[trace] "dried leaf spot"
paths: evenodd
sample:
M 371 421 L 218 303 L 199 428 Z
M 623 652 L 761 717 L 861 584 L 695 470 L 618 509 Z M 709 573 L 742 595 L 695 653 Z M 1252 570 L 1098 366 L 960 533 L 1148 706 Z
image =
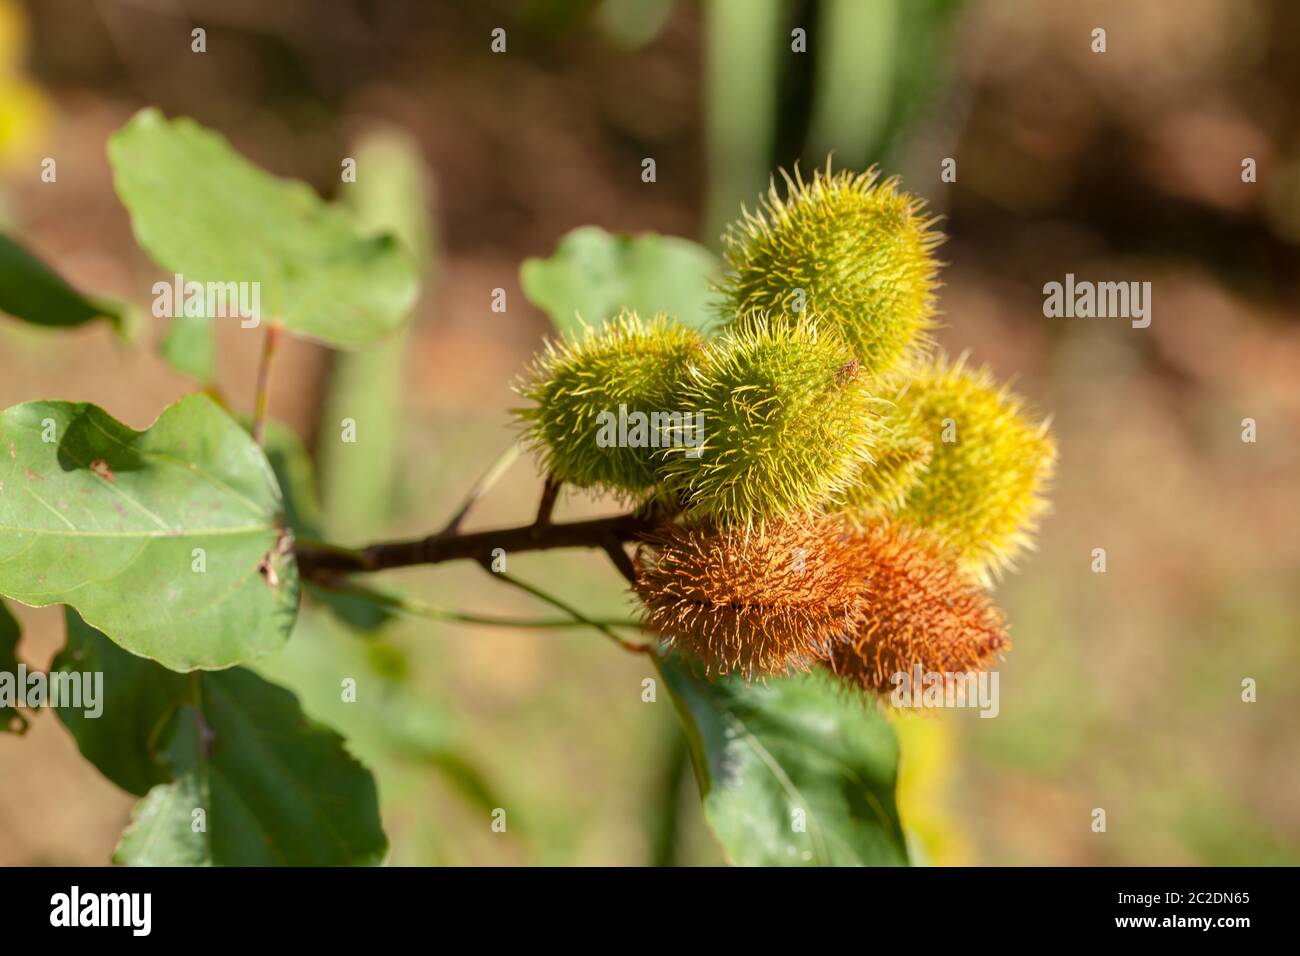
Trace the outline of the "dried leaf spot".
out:
M 282 566 L 293 550 L 294 537 L 291 531 L 285 528 L 280 528 L 278 534 L 277 539 L 274 545 L 267 551 L 259 562 L 257 568 L 258 573 L 264 577 L 268 585 L 272 588 L 277 588 L 280 584 L 280 578 L 277 569 L 277 565 Z

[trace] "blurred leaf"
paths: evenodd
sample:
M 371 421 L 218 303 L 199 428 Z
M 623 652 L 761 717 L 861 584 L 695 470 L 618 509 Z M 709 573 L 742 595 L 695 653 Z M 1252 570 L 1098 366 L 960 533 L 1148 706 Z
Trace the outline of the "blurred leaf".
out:
M 393 130 L 384 130 L 368 135 L 357 143 L 353 151 L 357 166 L 356 182 L 343 185 L 340 195 L 341 202 L 362 234 L 368 236 L 391 234 L 407 252 L 419 273 L 428 272 L 434 252 L 433 230 L 430 215 L 430 189 L 428 173 L 417 142 L 403 133 Z
M 18 664 L 16 652 L 20 634 L 19 624 L 2 601 L 0 601 L 0 674 L 17 674 Z M 20 734 L 27 729 L 28 723 L 26 719 L 15 707 L 0 705 L 0 733 L 5 732 Z
M 681 811 L 683 803 L 684 781 L 691 765 L 691 756 L 686 734 L 676 724 L 666 727 L 664 750 L 657 769 L 655 786 L 646 821 L 646 830 L 651 852 L 650 861 L 652 866 L 661 867 L 678 865 L 678 844 L 681 838 Z
M 75 290 L 59 276 L 8 236 L 0 234 L 0 310 L 16 318 L 41 326 L 70 328 L 101 318 L 108 320 L 123 338 L 131 338 L 135 330 L 134 315 L 127 306 L 109 300 L 85 296 Z
M 520 280 L 527 299 L 547 313 L 560 333 L 580 330 L 582 321 L 595 326 L 616 314 L 624 306 L 647 317 L 663 311 L 685 324 L 706 331 L 712 323 L 710 304 L 713 295 L 711 281 L 718 267 L 716 256 L 689 240 L 648 233 L 635 237 L 611 234 L 589 225 L 574 230 L 562 238 L 550 259 L 529 258 L 521 266 Z
M 483 775 L 463 754 L 454 749 L 444 748 L 425 752 L 424 759 L 472 806 L 490 813 L 501 805 L 501 800 L 493 791 Z
M 603 31 L 611 40 L 627 49 L 635 50 L 653 41 L 663 28 L 673 8 L 673 0 L 602 0 L 597 11 L 598 20 Z
M 114 861 L 130 865 L 361 865 L 382 863 L 388 845 L 379 821 L 377 793 L 372 775 L 346 752 L 341 736 L 306 719 L 293 695 L 243 668 L 180 676 L 122 651 L 68 610 L 68 645 L 55 661 L 55 670 L 66 673 L 102 670 L 106 697 L 102 715 L 92 720 L 69 708 L 58 711 L 85 756 L 113 781 L 137 794 L 148 788 L 115 852 Z M 204 828 L 195 828 L 195 810 L 204 810 Z
M 215 381 L 215 327 L 211 319 L 203 316 L 178 315 L 170 319 L 160 347 L 162 357 L 174 369 L 182 374 L 203 384 L 209 384 Z
M 223 137 L 188 119 L 167 120 L 156 110 L 143 110 L 110 139 L 109 151 L 117 192 L 130 213 L 138 242 L 164 270 L 182 275 L 186 282 L 258 283 L 262 318 L 280 322 L 287 330 L 343 349 L 370 345 L 401 325 L 415 299 L 419 285 L 410 262 L 391 237 L 361 238 L 343 212 L 325 203 L 304 183 L 275 178 L 236 154 Z
M 390 620 L 393 615 L 387 608 L 354 594 L 340 593 L 308 583 L 307 592 L 314 601 L 327 608 L 344 623 L 365 635 L 375 632 Z
M 0 495 L 0 593 L 33 606 L 68 603 L 125 649 L 179 671 L 222 668 L 266 654 L 282 646 L 292 628 L 298 600 L 297 568 L 291 553 L 285 553 L 280 524 L 281 496 L 268 461 L 244 429 L 206 396 L 192 395 L 167 408 L 149 429 L 137 433 L 90 404 L 36 401 L 11 407 L 0 418 Z
M 909 858 L 894 799 L 899 749 L 891 727 L 867 702 L 849 695 L 828 676 L 811 674 L 769 680 L 766 685 L 729 678 L 709 682 L 693 675 L 684 663 L 668 658 L 659 664 L 686 732 L 708 822 L 733 863 L 744 865 L 906 865 Z M 804 830 L 796 829 L 801 810 Z
M 577 28 L 593 4 L 595 0 L 522 0 L 517 14 L 520 22 L 531 31 L 546 34 L 556 34 Z

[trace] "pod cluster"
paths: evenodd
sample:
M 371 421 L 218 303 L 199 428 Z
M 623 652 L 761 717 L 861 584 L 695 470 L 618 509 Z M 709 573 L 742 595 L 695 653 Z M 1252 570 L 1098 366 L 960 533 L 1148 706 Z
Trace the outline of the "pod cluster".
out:
M 940 235 L 921 201 L 873 174 L 833 173 L 829 167 L 809 180 L 786 176 L 724 236 L 726 271 L 719 284 L 721 320 L 714 334 L 703 334 L 666 317 L 629 313 L 546 346 L 517 388 L 530 404 L 516 413 L 528 443 L 553 481 L 654 505 L 663 526 L 637 546 L 635 588 L 650 628 L 709 673 L 758 677 L 823 665 L 854 686 L 880 692 L 897 672 L 981 669 L 1010 646 L 1002 619 L 987 591 L 1028 545 L 1044 511 L 1056 454 L 1048 428 L 987 371 L 936 353 L 927 333 L 934 321 Z

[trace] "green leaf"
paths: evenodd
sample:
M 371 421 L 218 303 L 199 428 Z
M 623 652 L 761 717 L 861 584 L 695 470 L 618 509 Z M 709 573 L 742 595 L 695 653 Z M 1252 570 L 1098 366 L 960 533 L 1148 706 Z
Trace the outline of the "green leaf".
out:
M 417 141 L 399 130 L 385 130 L 368 135 L 355 144 L 352 153 L 356 160 L 358 173 L 356 181 L 342 185 L 340 200 L 364 235 L 392 234 L 407 252 L 421 274 L 429 270 L 434 256 L 435 242 L 429 208 L 431 190 L 427 170 Z
M 134 330 L 134 314 L 127 306 L 110 300 L 84 296 L 10 237 L 0 233 L 0 310 L 22 320 L 41 326 L 70 328 L 101 318 L 112 323 L 122 337 L 129 338 Z
M 184 375 L 202 384 L 209 384 L 215 381 L 216 348 L 215 329 L 211 320 L 203 316 L 178 315 L 170 320 L 168 327 L 160 346 L 161 355 L 172 368 Z
M 663 311 L 687 325 L 707 332 L 712 324 L 713 279 L 718 265 L 715 255 L 689 240 L 648 233 L 636 237 L 609 234 L 599 227 L 580 227 L 562 238 L 550 259 L 530 258 L 523 263 L 520 274 L 521 285 L 529 300 L 548 314 L 559 333 L 579 329 L 580 321 L 597 326 L 624 307 L 638 311 L 644 318 Z
M 898 763 L 898 743 L 886 720 L 865 701 L 846 692 L 828 676 L 810 674 L 770 680 L 766 685 L 729 678 L 710 682 L 693 675 L 685 663 L 666 658 L 659 665 L 686 731 L 707 820 L 732 862 L 741 865 L 907 865 L 908 857 L 894 797 Z
M 285 424 L 272 419 L 266 422 L 264 440 L 266 456 L 281 492 L 285 522 L 297 537 L 320 541 L 322 519 L 313 466 L 310 456 L 295 432 Z
M 181 676 L 122 651 L 68 610 L 68 645 L 56 659 L 53 670 L 62 673 L 101 671 L 104 675 L 104 705 L 100 718 L 84 718 L 79 710 L 58 710 L 85 756 L 118 785 L 144 796 L 118 846 L 113 861 L 133 865 L 365 865 L 381 863 L 388 849 L 379 818 L 377 791 L 371 774 L 347 753 L 342 737 L 305 717 L 294 695 L 244 668 Z
M 18 662 L 16 651 L 20 635 L 19 624 L 2 601 L 0 601 L 0 673 L 17 674 Z M 20 734 L 25 732 L 29 722 L 15 707 L 0 705 L 0 733 L 6 732 Z
M 137 241 L 163 269 L 183 276 L 186 283 L 257 283 L 261 318 L 278 322 L 291 332 L 341 348 L 360 348 L 378 340 L 401 325 L 417 295 L 418 281 L 409 259 L 392 237 L 361 237 L 345 212 L 322 201 L 306 184 L 273 177 L 237 154 L 223 137 L 186 118 L 169 121 L 156 110 L 146 108 L 110 138 L 109 155 L 119 196 L 129 210 Z
M 89 625 L 73 610 L 65 607 L 66 643 L 51 664 L 51 674 L 103 674 L 99 715 L 89 716 L 85 707 L 58 707 L 56 713 L 75 739 L 83 756 L 118 787 L 140 797 L 153 787 L 172 779 L 157 753 L 165 743 L 169 722 L 189 689 L 189 677 L 164 668 L 151 661 L 123 651 Z
M 32 606 L 68 603 L 123 648 L 175 670 L 218 669 L 258 657 L 282 647 L 292 628 L 298 601 L 298 575 L 291 551 L 292 536 L 280 527 L 281 496 L 268 461 L 244 429 L 205 395 L 192 395 L 167 408 L 149 430 L 135 432 L 93 405 L 61 402 L 30 402 L 0 412 L 0 593 Z
M 601 0 L 596 16 L 603 31 L 611 40 L 628 50 L 637 50 L 654 40 L 662 30 L 673 8 L 673 0 Z

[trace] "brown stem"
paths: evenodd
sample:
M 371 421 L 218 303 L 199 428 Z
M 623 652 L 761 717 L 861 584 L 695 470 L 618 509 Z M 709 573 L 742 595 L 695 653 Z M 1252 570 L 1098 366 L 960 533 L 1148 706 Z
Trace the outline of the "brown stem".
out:
M 363 573 L 416 565 L 442 563 L 455 560 L 470 560 L 490 565 L 496 548 L 508 554 L 564 548 L 596 548 L 609 551 L 610 545 L 634 540 L 661 524 L 657 519 L 634 513 L 611 517 L 544 525 L 533 524 L 448 536 L 437 534 L 418 539 L 374 544 L 359 550 L 335 549 L 303 541 L 297 545 L 297 561 L 300 574 L 307 579 L 329 573 Z
M 611 536 L 604 543 L 604 549 L 615 567 L 629 583 L 636 584 L 635 566 L 624 549 L 623 541 Z
M 534 525 L 535 531 L 539 532 L 550 524 L 562 482 L 553 475 L 548 475 L 545 481 Z

